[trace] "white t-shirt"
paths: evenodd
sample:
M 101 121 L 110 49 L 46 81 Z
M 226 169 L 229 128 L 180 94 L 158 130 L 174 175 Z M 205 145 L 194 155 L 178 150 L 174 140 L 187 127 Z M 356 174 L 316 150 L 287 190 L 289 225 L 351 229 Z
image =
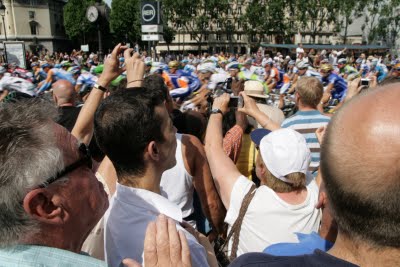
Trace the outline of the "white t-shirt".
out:
M 294 205 L 289 204 L 280 198 L 273 190 L 266 186 L 261 186 L 257 189 L 254 197 L 250 203 L 247 211 L 242 223 L 237 254 L 239 256 L 248 252 L 262 252 L 267 247 L 273 244 L 291 242 L 298 242 L 295 233 L 301 233 L 308 234 L 313 231 L 318 232 L 322 212 L 314 207 L 318 201 L 318 187 L 313 179 L 307 185 L 308 194 L 306 199 L 302 204 Z M 245 196 L 250 189 L 253 183 L 244 176 L 240 176 L 236 182 L 232 190 L 229 208 L 226 215 L 225 222 L 232 226 L 238 217 L 242 202 Z M 231 238 L 229 246 L 229 255 L 233 238 Z
M 36 95 L 35 90 L 35 86 L 30 82 L 24 79 L 17 77 L 7 76 L 3 76 L 3 77 L 0 81 L 0 92 L 7 90 L 10 92 L 16 91 L 18 92 L 27 94 L 31 96 L 35 96 Z
M 182 220 L 182 212 L 180 208 L 161 195 L 142 189 L 128 187 L 117 183 L 116 191 L 110 202 L 110 206 L 104 216 L 105 230 L 105 256 L 108 266 L 122 266 L 121 261 L 126 258 L 131 258 L 143 265 L 143 255 L 145 234 L 148 223 L 155 220 L 159 214 L 164 214 L 177 222 L 176 225 L 177 229 L 183 231 L 187 239 L 191 255 L 192 263 L 192 267 L 199 267 L 208 266 L 206 252 L 203 246 L 199 244 L 194 236 L 193 236 L 179 225 Z
M 300 47 L 297 47 L 296 50 L 296 56 L 298 59 L 299 53 L 304 53 L 304 49 Z
M 190 215 L 194 212 L 193 201 L 194 186 L 193 185 L 193 178 L 188 172 L 185 167 L 182 152 L 182 134 L 176 134 L 177 144 L 175 158 L 176 156 L 176 165 L 172 168 L 164 172 L 162 176 L 160 185 L 161 193 L 164 197 L 168 198 L 168 200 L 177 205 L 181 208 L 183 218 L 184 218 Z

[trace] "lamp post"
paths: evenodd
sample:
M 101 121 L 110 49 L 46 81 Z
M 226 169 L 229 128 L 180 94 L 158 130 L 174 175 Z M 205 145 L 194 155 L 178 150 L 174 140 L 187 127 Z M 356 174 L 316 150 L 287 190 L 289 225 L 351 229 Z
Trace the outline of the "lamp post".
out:
M 3 25 L 4 29 L 5 41 L 7 41 L 6 29 L 5 22 L 5 18 L 6 8 L 2 1 L 1 0 L 0 9 L 0 16 L 2 17 Z M 5 62 L 8 62 L 6 47 L 6 46 L 3 41 L 4 56 Z
M 5 40 L 7 41 L 6 29 L 5 22 L 5 18 L 6 8 L 4 4 L 2 3 L 4 2 L 1 2 L 0 7 L 0 14 L 2 18 L 4 30 Z

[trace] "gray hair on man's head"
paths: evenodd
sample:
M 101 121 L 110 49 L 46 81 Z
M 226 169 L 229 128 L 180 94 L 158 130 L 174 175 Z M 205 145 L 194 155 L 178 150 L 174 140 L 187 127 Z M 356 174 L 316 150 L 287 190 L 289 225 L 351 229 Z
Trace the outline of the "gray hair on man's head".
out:
M 28 234 L 33 234 L 38 230 L 38 226 L 32 218 L 24 211 L 23 204 L 24 198 L 29 191 L 41 184 L 47 179 L 55 175 L 64 168 L 62 151 L 57 147 L 54 132 L 54 124 L 51 123 L 57 113 L 55 106 L 48 102 L 41 100 L 28 100 L 15 103 L 8 103 L 0 106 L 0 219 L 0 247 L 5 247 L 17 244 L 17 242 Z

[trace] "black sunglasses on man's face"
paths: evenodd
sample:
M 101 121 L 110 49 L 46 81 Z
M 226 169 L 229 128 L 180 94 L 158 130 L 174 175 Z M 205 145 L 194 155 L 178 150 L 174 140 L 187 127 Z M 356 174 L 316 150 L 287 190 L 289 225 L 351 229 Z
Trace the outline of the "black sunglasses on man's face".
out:
M 83 157 L 78 160 L 70 165 L 66 167 L 55 176 L 49 178 L 38 187 L 40 188 L 44 188 L 46 187 L 50 184 L 65 176 L 67 174 L 75 170 L 84 165 L 87 165 L 88 168 L 92 169 L 92 161 L 89 149 L 86 145 L 82 143 L 79 147 L 79 150 L 82 155 L 83 153 Z

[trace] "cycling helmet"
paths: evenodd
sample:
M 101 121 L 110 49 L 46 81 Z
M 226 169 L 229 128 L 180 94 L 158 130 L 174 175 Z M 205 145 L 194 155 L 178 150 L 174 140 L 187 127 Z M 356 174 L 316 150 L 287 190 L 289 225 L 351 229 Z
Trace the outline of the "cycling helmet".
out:
M 152 66 L 152 64 L 153 62 L 151 57 L 147 57 L 147 59 L 146 57 L 144 61 L 146 66 Z
M 206 72 L 214 73 L 215 71 L 215 64 L 210 62 L 206 62 L 208 63 L 204 63 L 198 66 L 197 70 L 201 73 L 208 73 Z
M 38 62 L 35 62 L 31 63 L 31 65 L 32 68 L 40 65 L 39 64 Z
M 233 62 L 229 63 L 226 67 L 227 70 L 236 69 L 240 69 L 239 63 L 237 62 Z
M 61 64 L 57 64 L 53 67 L 59 69 L 61 68 Z
M 290 60 L 288 63 L 288 65 L 295 65 L 295 61 L 294 60 Z
M 80 67 L 74 66 L 76 67 L 73 67 L 69 68 L 68 72 L 69 72 L 73 75 L 80 74 L 81 72 L 81 71 Z
M 104 66 L 105 65 L 100 65 L 96 67 L 95 67 L 92 72 L 96 74 L 101 74 L 103 72 Z
M 50 69 L 51 65 L 52 64 L 50 64 L 46 62 L 47 63 L 44 63 L 40 66 L 43 68 L 49 67 Z
M 310 66 L 309 65 L 307 62 L 301 61 L 297 63 L 297 68 L 300 69 L 306 69 Z
M 61 61 L 61 67 L 70 67 L 71 65 L 71 63 L 67 61 L 63 61 L 62 63 Z
M 338 63 L 341 64 L 346 64 L 347 62 L 348 61 L 344 58 L 342 58 L 338 60 Z
M 180 65 L 178 61 L 172 61 L 168 63 L 169 68 L 173 68 L 177 69 L 179 66 Z
M 184 67 L 184 71 L 190 72 L 194 72 L 196 70 L 195 66 L 191 65 L 187 65 Z
M 321 64 L 320 70 L 324 71 L 326 72 L 331 71 L 333 70 L 333 66 L 330 64 L 323 64 L 322 66 Z
M 188 59 L 183 59 L 181 62 L 185 64 L 190 62 L 189 61 Z

